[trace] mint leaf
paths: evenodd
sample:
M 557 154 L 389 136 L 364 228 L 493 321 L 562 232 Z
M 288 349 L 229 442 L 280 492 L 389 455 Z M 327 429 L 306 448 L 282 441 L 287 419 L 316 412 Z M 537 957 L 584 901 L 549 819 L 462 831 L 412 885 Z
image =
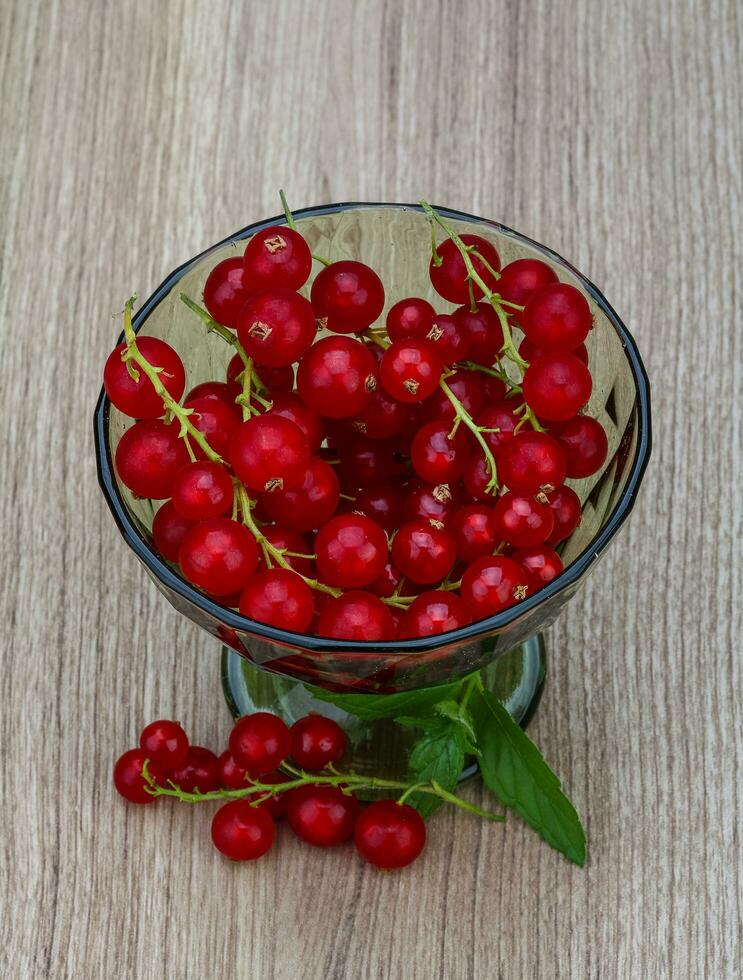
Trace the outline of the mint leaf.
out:
M 549 767 L 536 747 L 494 695 L 487 691 L 479 690 L 474 692 L 471 702 L 479 744 L 481 773 L 487 788 L 496 795 L 503 804 L 512 808 L 553 847 L 580 866 L 585 864 L 585 834 L 575 809 L 560 788 L 560 781 Z
M 424 734 L 414 747 L 409 760 L 409 782 L 414 783 L 435 781 L 445 789 L 451 791 L 455 788 L 464 765 L 464 752 L 457 734 L 459 727 L 456 723 L 442 720 L 437 729 Z M 413 793 L 408 797 L 407 802 L 416 808 L 424 819 L 429 817 L 442 805 L 443 800 L 431 794 Z
M 349 713 L 368 720 L 407 715 L 427 714 L 433 706 L 442 701 L 456 697 L 461 687 L 462 681 L 388 695 L 344 694 L 330 692 L 314 686 L 306 685 L 309 692 L 319 700 L 333 704 Z

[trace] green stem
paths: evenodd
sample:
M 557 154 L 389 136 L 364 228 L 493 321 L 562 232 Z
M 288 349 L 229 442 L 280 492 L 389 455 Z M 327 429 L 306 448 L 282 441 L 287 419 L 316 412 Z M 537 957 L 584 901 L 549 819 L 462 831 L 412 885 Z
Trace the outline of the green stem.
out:
M 495 458 L 480 429 L 448 385 L 442 378 L 439 384 L 454 408 L 456 416 L 468 427 L 480 444 L 486 459 L 491 477 L 485 492 L 498 489 L 498 479 Z
M 292 212 L 289 208 L 285 194 L 282 188 L 279 192 L 280 199 L 288 227 L 293 230 L 296 230 L 296 226 Z M 313 258 L 314 259 L 327 267 L 332 263 L 327 259 L 314 253 L 311 253 Z
M 244 364 L 247 364 L 248 357 L 238 340 L 236 334 L 228 328 L 216 321 L 205 309 L 199 305 L 184 293 L 180 293 L 180 299 L 186 307 L 198 316 L 203 322 L 209 331 L 217 334 L 227 343 L 235 348 L 240 355 Z

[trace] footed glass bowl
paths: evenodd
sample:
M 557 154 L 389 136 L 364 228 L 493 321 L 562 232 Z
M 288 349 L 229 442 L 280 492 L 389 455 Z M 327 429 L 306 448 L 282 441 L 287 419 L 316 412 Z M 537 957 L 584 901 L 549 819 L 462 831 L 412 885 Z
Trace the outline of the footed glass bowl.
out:
M 539 691 L 544 674 L 539 634 L 550 625 L 592 570 L 632 509 L 651 452 L 650 390 L 643 365 L 632 337 L 597 288 L 556 253 L 497 223 L 437 207 L 460 234 L 474 231 L 495 244 L 504 265 L 518 257 L 536 257 L 552 265 L 560 279 L 582 289 L 592 307 L 595 325 L 586 342 L 594 386 L 587 412 L 600 420 L 609 438 L 609 454 L 601 471 L 587 479 L 568 482 L 581 498 L 584 519 L 569 539 L 558 547 L 565 565 L 563 573 L 542 590 L 503 612 L 441 636 L 390 642 L 353 642 L 296 634 L 256 622 L 219 605 L 182 578 L 177 569 L 159 556 L 151 545 L 150 531 L 157 504 L 136 498 L 116 477 L 113 460 L 117 444 L 131 421 L 114 409 L 102 391 L 95 410 L 95 438 L 100 485 L 122 535 L 170 603 L 232 650 L 222 665 L 229 702 L 235 714 L 265 706 L 291 720 L 315 706 L 304 683 L 331 690 L 376 693 L 398 692 L 447 681 L 490 666 L 485 675 L 519 720 L 523 720 Z M 351 258 L 367 262 L 380 274 L 386 289 L 387 308 L 401 298 L 414 295 L 426 298 L 442 313 L 454 307 L 434 293 L 428 275 L 430 232 L 428 220 L 418 205 L 385 204 L 335 204 L 296 212 L 296 225 L 314 251 L 333 260 Z M 219 336 L 207 333 L 202 322 L 179 301 L 182 291 L 200 304 L 205 280 L 216 263 L 241 251 L 254 233 L 269 225 L 285 223 L 283 216 L 251 225 L 192 259 L 170 274 L 134 317 L 134 329 L 165 340 L 179 352 L 187 371 L 187 390 L 205 380 L 222 379 L 233 351 Z M 369 725 L 357 726 L 356 737 L 369 739 Z

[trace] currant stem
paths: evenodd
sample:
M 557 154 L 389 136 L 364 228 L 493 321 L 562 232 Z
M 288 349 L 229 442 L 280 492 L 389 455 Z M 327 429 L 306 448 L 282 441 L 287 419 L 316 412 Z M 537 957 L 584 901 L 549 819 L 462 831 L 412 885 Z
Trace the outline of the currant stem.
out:
M 138 365 L 149 380 L 161 400 L 166 411 L 171 413 L 173 419 L 177 418 L 180 424 L 180 437 L 184 439 L 190 458 L 196 458 L 188 438 L 192 438 L 210 461 L 223 463 L 221 456 L 213 450 L 204 436 L 190 421 L 191 409 L 186 409 L 171 397 L 159 378 L 159 369 L 150 364 L 138 348 L 137 337 L 132 324 L 132 312 L 136 295 L 127 301 L 124 311 L 124 329 L 126 350 L 122 355 L 122 360 L 132 361 Z
M 296 226 L 292 212 L 289 208 L 285 194 L 282 188 L 279 192 L 280 199 L 288 227 L 292 230 L 296 230 Z M 313 258 L 314 259 L 327 267 L 332 263 L 327 259 L 314 253 L 311 253 Z
M 243 363 L 247 365 L 248 357 L 238 340 L 236 335 L 228 328 L 216 321 L 204 308 L 200 306 L 184 293 L 180 293 L 179 297 L 182 302 L 203 321 L 209 332 L 217 333 L 224 341 L 234 347 L 240 355 Z
M 439 384 L 454 408 L 456 416 L 467 426 L 480 444 L 486 459 L 491 476 L 490 480 L 486 488 L 486 492 L 498 488 L 498 479 L 495 459 L 491 450 L 483 436 L 480 428 L 474 421 L 443 378 Z

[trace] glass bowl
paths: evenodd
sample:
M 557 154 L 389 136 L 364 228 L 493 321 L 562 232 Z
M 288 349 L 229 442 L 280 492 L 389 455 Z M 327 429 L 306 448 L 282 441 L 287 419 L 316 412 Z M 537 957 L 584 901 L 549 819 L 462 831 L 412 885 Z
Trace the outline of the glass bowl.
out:
M 518 717 L 523 719 L 540 688 L 543 675 L 540 633 L 549 626 L 593 569 L 632 509 L 651 451 L 650 391 L 643 364 L 631 335 L 598 289 L 555 252 L 497 223 L 444 208 L 436 208 L 460 234 L 473 231 L 494 243 L 504 264 L 519 257 L 536 257 L 552 265 L 560 279 L 581 288 L 592 308 L 595 326 L 586 339 L 594 385 L 587 412 L 600 420 L 609 438 L 609 454 L 601 471 L 587 479 L 568 481 L 583 502 L 583 522 L 559 548 L 566 569 L 544 589 L 498 614 L 443 635 L 393 642 L 352 642 L 298 634 L 255 622 L 215 602 L 183 579 L 176 568 L 160 558 L 151 545 L 150 531 L 157 504 L 136 498 L 119 481 L 112 466 L 116 445 L 131 421 L 117 411 L 102 391 L 95 410 L 95 439 L 100 485 L 121 533 L 170 604 L 236 653 L 225 658 L 223 668 L 230 705 L 237 714 L 256 706 L 272 708 L 290 717 L 305 710 L 310 695 L 298 681 L 330 690 L 375 693 L 398 692 L 452 680 L 492 664 L 507 653 L 499 674 L 491 668 L 486 675 Z M 453 307 L 434 294 L 429 278 L 430 232 L 428 219 L 418 205 L 345 203 L 306 209 L 295 214 L 296 224 L 314 251 L 333 260 L 351 258 L 370 263 L 385 283 L 387 306 L 408 295 L 423 296 L 444 313 Z M 180 354 L 187 370 L 187 389 L 203 381 L 222 378 L 233 351 L 218 335 L 207 333 L 202 322 L 179 301 L 182 291 L 199 303 L 207 275 L 218 262 L 241 251 L 253 234 L 267 226 L 286 222 L 283 216 L 252 224 L 180 266 L 167 277 L 134 317 L 134 328 L 169 342 Z

